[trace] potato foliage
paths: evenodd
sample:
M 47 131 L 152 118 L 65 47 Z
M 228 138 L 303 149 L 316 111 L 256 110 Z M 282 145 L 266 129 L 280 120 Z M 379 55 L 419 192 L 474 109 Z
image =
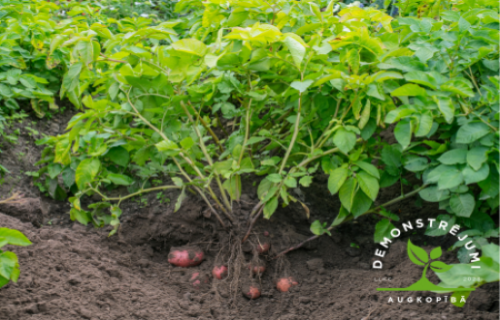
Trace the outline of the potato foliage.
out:
M 99 6 L 87 2 L 58 5 L 42 1 L 2 1 L 0 27 L 2 64 L 0 68 L 0 97 L 7 108 L 19 97 L 29 99 L 35 109 L 42 103 L 53 104 L 53 95 L 48 92 L 56 76 L 60 98 L 68 98 L 79 111 L 68 124 L 66 133 L 38 141 L 45 146 L 41 161 L 40 180 L 44 181 L 51 196 L 61 200 L 69 197 L 72 219 L 87 224 L 119 226 L 122 201 L 149 192 L 178 189 L 175 210 L 180 208 L 188 190 L 198 194 L 221 225 L 228 226 L 240 220 L 232 208 L 241 196 L 242 175 L 255 175 L 263 177 L 258 186 L 258 202 L 249 219 L 270 218 L 278 207 L 297 201 L 309 216 L 309 208 L 290 190 L 309 187 L 316 173 L 328 174 L 328 190 L 341 201 L 341 209 L 326 222 L 314 221 L 310 230 L 317 235 L 328 233 L 337 225 L 372 212 L 382 217 L 375 229 L 375 241 L 387 236 L 398 216 L 384 207 L 417 194 L 422 201 L 437 202 L 443 213 L 438 219 L 465 226 L 479 249 L 499 234 L 491 215 L 497 213 L 499 200 L 499 76 L 499 9 L 497 1 L 448 1 L 402 0 L 393 2 L 399 13 L 394 19 L 382 9 L 326 1 L 252 0 L 180 0 L 175 7 L 176 19 L 159 21 L 143 17 L 113 18 L 103 14 Z M 377 200 L 380 189 L 400 185 L 402 195 L 382 205 Z M 84 208 L 80 199 L 95 193 L 103 200 Z M 464 243 L 455 244 L 463 263 L 468 263 Z M 428 229 L 428 236 L 444 235 L 442 230 Z M 64 9 L 65 17 L 57 16 Z

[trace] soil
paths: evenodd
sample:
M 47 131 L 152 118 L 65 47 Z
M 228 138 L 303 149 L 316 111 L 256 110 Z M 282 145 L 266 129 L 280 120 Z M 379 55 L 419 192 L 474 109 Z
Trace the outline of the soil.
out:
M 471 294 L 464 308 L 458 308 L 447 302 L 435 303 L 436 297 L 450 294 L 377 292 L 377 287 L 407 287 L 421 278 L 422 268 L 413 264 L 406 256 L 407 235 L 393 242 L 385 258 L 383 270 L 371 269 L 374 256 L 373 230 L 378 218 L 367 216 L 336 228 L 331 236 L 323 236 L 277 260 L 272 258 L 279 252 L 310 237 L 309 224 L 313 220 L 330 221 L 339 210 L 338 197 L 329 196 L 326 186 L 327 176 L 317 176 L 310 188 L 298 190 L 296 195 L 306 203 L 311 213 L 309 219 L 299 203 L 278 210 L 271 219 L 258 221 L 249 240 L 243 246 L 239 243 L 245 230 L 223 231 L 196 196 L 191 196 L 185 200 L 180 210 L 174 213 L 176 192 L 164 194 L 173 201 L 160 203 L 155 194 L 148 195 L 147 202 L 130 201 L 123 206 L 124 212 L 120 232 L 108 238 L 109 228 L 94 229 L 69 220 L 67 203 L 51 200 L 39 192 L 25 172 L 34 171 L 41 149 L 23 127 L 36 119 L 31 116 L 11 129 L 22 128 L 17 144 L 4 144 L 0 162 L 12 172 L 0 187 L 4 198 L 17 190 L 24 195 L 20 203 L 0 206 L 0 227 L 16 228 L 26 234 L 33 244 L 27 247 L 8 247 L 18 254 L 22 273 L 18 283 L 11 283 L 0 289 L 0 320 L 61 320 L 84 319 L 99 320 L 222 319 L 311 319 L 499 319 L 499 284 L 486 284 Z M 167 262 L 171 247 L 198 246 L 205 252 L 205 260 L 198 266 L 187 268 L 174 267 Z M 442 212 L 433 204 L 420 205 L 413 198 L 390 207 L 391 212 L 399 213 L 403 222 L 420 218 L 435 217 Z M 243 219 L 257 202 L 255 177 L 243 181 L 244 193 L 236 212 Z M 418 231 L 410 236 L 412 242 L 429 250 L 436 246 L 448 247 L 456 241 L 450 236 L 429 238 Z M 55 121 L 39 121 L 33 125 L 39 131 L 51 135 L 61 133 L 68 119 L 68 114 L 55 116 Z M 285 293 L 278 292 L 274 284 L 282 277 L 291 277 L 299 283 Z M 223 264 L 229 267 L 229 276 L 221 281 L 210 276 L 213 266 Z M 244 297 L 241 289 L 250 285 L 259 287 L 262 295 L 254 301 Z M 433 297 L 433 303 L 397 303 L 397 297 L 415 297 Z M 378 202 L 382 203 L 399 195 L 400 185 L 381 192 Z M 248 264 L 265 264 L 267 270 L 260 276 L 252 277 Z M 258 245 L 266 242 L 271 244 L 269 252 L 260 256 L 253 253 Z M 444 252 L 442 261 L 457 264 L 456 252 Z M 438 278 L 429 271 L 429 279 L 437 284 Z M 396 302 L 388 303 L 390 296 Z M 18 152 L 28 152 L 23 157 Z

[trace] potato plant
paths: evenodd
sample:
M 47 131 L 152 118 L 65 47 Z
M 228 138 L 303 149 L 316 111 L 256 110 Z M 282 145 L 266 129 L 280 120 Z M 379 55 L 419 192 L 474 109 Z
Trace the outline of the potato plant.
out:
M 123 201 L 145 193 L 173 189 L 181 191 L 174 208 L 180 208 L 188 190 L 198 194 L 222 227 L 245 228 L 233 207 L 240 199 L 243 174 L 262 176 L 257 192 L 259 201 L 248 217 L 249 230 L 241 233 L 244 242 L 258 217 L 270 218 L 278 207 L 297 202 L 303 206 L 305 215 L 309 216 L 309 208 L 291 193 L 292 188 L 308 188 L 317 172 L 329 174 L 328 189 L 342 204 L 338 214 L 327 221 L 311 223 L 313 238 L 327 233 L 340 224 L 367 214 L 376 214 L 382 218 L 375 228 L 376 242 L 387 235 L 398 216 L 386 210 L 389 205 L 418 194 L 423 201 L 436 202 L 446 213 L 437 218 L 466 226 L 480 248 L 499 233 L 491 216 L 497 212 L 499 199 L 498 132 L 499 79 L 498 74 L 498 3 L 462 1 L 456 2 L 396 1 L 400 16 L 394 19 L 381 10 L 327 1 L 241 0 L 219 1 L 181 0 L 175 6 L 180 18 L 154 24 L 152 20 L 138 17 L 119 20 L 93 13 L 93 6 L 74 4 L 69 14 L 75 17 L 51 37 L 50 47 L 61 52 L 68 63 L 61 85 L 60 98 L 67 97 L 80 111 L 69 123 L 65 134 L 40 140 L 46 147 L 42 155 L 40 174 L 51 187 L 53 197 L 63 199 L 70 193 L 71 219 L 100 227 L 110 223 L 117 230 Z M 379 189 L 401 184 L 401 195 L 386 203 L 377 203 Z M 86 208 L 80 204 L 82 197 L 98 194 L 103 200 Z M 152 186 L 151 180 L 161 178 L 168 183 Z M 428 235 L 441 235 L 440 230 L 427 230 Z M 110 191 L 117 188 L 121 195 L 111 196 Z M 412 191 L 404 192 L 403 186 L 411 185 Z

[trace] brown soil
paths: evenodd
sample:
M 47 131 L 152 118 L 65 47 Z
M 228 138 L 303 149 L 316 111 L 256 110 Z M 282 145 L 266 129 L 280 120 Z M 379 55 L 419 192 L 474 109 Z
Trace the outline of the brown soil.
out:
M 97 230 L 69 221 L 67 205 L 49 200 L 32 186 L 31 178 L 22 176 L 21 171 L 32 170 L 39 153 L 28 136 L 21 135 L 19 143 L 2 153 L 0 160 L 13 174 L 0 188 L 4 195 L 19 189 L 28 199 L 21 204 L 0 206 L 0 226 L 18 229 L 26 234 L 34 244 L 28 247 L 9 247 L 19 255 L 21 270 L 19 282 L 0 289 L 0 320 L 61 320 L 84 319 L 99 320 L 228 319 L 311 319 L 499 319 L 499 284 L 485 285 L 471 294 L 464 308 L 458 308 L 448 303 L 388 303 L 388 297 L 437 297 L 432 293 L 398 294 L 377 292 L 376 287 L 406 287 L 420 278 L 422 270 L 406 258 L 406 237 L 393 243 L 385 259 L 383 271 L 370 269 L 374 255 L 373 230 L 377 218 L 366 217 L 340 227 L 329 237 L 325 235 L 278 260 L 271 259 L 276 253 L 311 236 L 309 225 L 313 220 L 330 221 L 339 209 L 338 199 L 328 195 L 325 176 L 318 176 L 311 187 L 298 193 L 308 206 L 312 215 L 308 220 L 300 204 L 279 209 L 271 220 L 259 220 L 248 242 L 240 246 L 241 233 L 222 231 L 213 217 L 208 217 L 200 200 L 193 196 L 185 200 L 181 209 L 174 214 L 175 192 L 167 194 L 173 203 L 160 205 L 154 194 L 149 196 L 147 205 L 131 201 L 125 205 L 120 233 L 111 237 L 107 236 L 109 229 Z M 197 246 L 205 251 L 205 260 L 201 265 L 189 268 L 174 267 L 167 262 L 170 248 L 184 245 Z M 401 221 L 436 216 L 441 213 L 435 206 L 418 207 L 413 199 L 393 206 L 390 210 L 401 213 Z M 247 179 L 239 213 L 244 218 L 256 202 L 254 181 Z M 417 233 L 410 237 L 415 244 L 447 247 L 455 241 L 447 236 L 430 238 Z M 278 278 L 292 276 L 300 284 L 281 294 L 274 286 Z M 30 146 L 33 156 L 25 162 L 5 159 L 19 152 L 19 146 Z M 229 265 L 229 276 L 223 280 L 212 279 L 211 272 L 213 265 Z M 241 288 L 250 284 L 260 287 L 261 297 L 252 301 L 244 297 Z M 252 278 L 248 262 L 266 264 L 266 270 L 261 277 Z M 256 256 L 252 253 L 259 243 L 269 240 L 272 245 L 268 255 Z M 379 202 L 387 201 L 398 194 L 399 186 L 381 193 Z M 444 262 L 457 263 L 456 252 L 445 252 Z M 200 285 L 193 286 L 192 274 L 199 271 Z M 437 278 L 433 274 L 429 279 L 437 284 Z

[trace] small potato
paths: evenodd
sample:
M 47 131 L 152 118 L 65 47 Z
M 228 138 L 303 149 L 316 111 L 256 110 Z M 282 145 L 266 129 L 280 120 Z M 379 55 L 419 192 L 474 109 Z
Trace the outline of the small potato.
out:
M 247 285 L 243 286 L 242 291 L 243 291 L 243 295 L 249 299 L 257 299 L 261 294 L 260 288 L 255 284 L 249 284 L 251 285 Z
M 265 265 L 261 264 L 249 264 L 248 267 L 252 272 L 252 274 L 256 275 L 260 275 L 263 274 L 266 269 Z
M 291 287 L 299 284 L 291 277 L 287 277 L 289 278 L 282 278 L 278 280 L 276 284 L 276 288 L 281 292 L 288 292 Z
M 177 247 L 172 247 L 168 256 L 168 262 L 176 266 L 183 267 L 190 267 L 200 265 L 204 258 L 204 252 L 200 248 L 196 247 L 183 247 L 175 248 Z
M 270 248 L 270 243 L 268 242 L 259 242 L 257 246 L 257 252 L 260 254 L 264 254 L 268 252 Z
M 199 289 L 203 284 L 205 284 L 209 283 L 209 279 L 207 275 L 199 272 L 195 272 L 191 275 L 190 280 L 190 281 L 192 285 L 195 289 Z
M 228 269 L 227 266 L 223 265 L 219 266 L 214 266 L 213 270 L 212 268 L 212 273 L 213 277 L 220 280 L 227 277 L 228 273 Z

